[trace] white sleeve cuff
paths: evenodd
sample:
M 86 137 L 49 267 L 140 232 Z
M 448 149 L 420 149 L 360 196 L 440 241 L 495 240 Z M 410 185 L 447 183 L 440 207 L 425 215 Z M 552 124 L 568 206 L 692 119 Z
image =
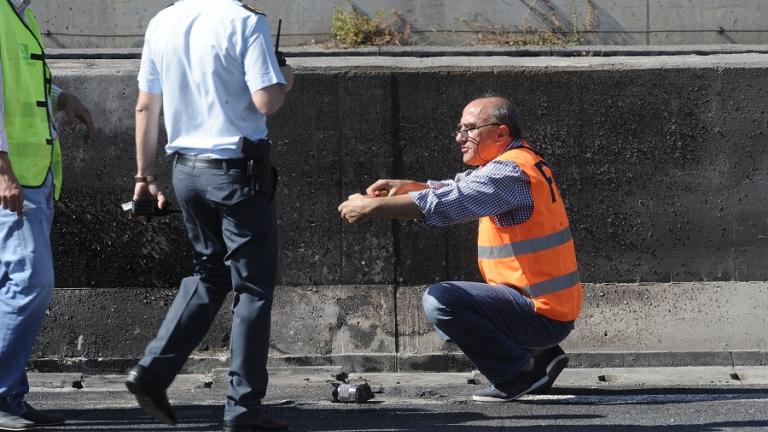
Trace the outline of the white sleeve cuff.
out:
M 3 127 L 2 126 L 2 121 L 0 121 L 0 152 L 8 152 L 9 147 L 8 146 L 8 140 Z
M 63 91 L 62 89 L 55 85 L 52 85 L 51 88 L 50 97 L 50 101 L 52 109 L 54 113 L 58 111 L 58 101 L 60 96 Z
M 449 180 L 443 180 L 439 181 L 431 180 L 427 180 L 426 184 L 427 184 L 430 189 L 433 189 L 438 190 L 448 186 L 450 186 L 455 183 L 455 181 Z

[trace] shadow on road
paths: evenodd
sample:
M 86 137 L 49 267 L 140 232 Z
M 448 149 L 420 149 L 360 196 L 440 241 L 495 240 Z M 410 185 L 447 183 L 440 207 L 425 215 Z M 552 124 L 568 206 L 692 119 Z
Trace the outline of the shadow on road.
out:
M 444 431 L 452 432 L 469 431 L 510 430 L 525 432 L 612 432 L 624 430 L 647 432 L 654 431 L 675 432 L 716 432 L 741 428 L 768 428 L 768 421 L 760 420 L 726 421 L 697 424 L 661 425 L 646 426 L 631 424 L 606 423 L 606 416 L 593 414 L 491 415 L 469 411 L 458 411 L 442 412 L 438 406 L 430 409 L 416 408 L 388 408 L 380 406 L 373 408 L 362 406 L 347 405 L 343 408 L 331 408 L 299 405 L 271 408 L 273 415 L 291 422 L 291 431 Z M 80 431 L 145 431 L 218 432 L 222 430 L 221 421 L 222 409 L 220 405 L 187 405 L 176 407 L 177 413 L 184 422 L 174 427 L 162 425 L 154 421 L 137 408 L 78 409 L 63 411 L 69 420 L 65 426 L 44 429 L 51 432 Z M 528 424 L 516 426 L 515 421 Z

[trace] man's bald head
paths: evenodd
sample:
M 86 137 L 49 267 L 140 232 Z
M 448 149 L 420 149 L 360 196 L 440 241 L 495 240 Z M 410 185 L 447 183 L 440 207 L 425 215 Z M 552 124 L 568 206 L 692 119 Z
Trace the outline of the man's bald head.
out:
M 463 163 L 472 166 L 481 166 L 496 158 L 506 150 L 512 140 L 520 137 L 520 128 L 516 113 L 508 100 L 497 96 L 487 96 L 472 101 L 464 108 L 456 136 L 456 141 L 461 147 Z
M 511 139 L 521 138 L 522 132 L 519 113 L 515 110 L 510 101 L 502 97 L 493 95 L 489 95 L 474 100 L 464 109 L 472 109 L 477 111 L 490 122 L 507 126 Z

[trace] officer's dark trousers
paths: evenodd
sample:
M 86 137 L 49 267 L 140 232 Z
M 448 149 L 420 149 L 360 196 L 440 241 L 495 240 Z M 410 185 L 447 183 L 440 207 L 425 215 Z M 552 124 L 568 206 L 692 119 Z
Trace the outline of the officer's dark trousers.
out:
M 168 386 L 182 367 L 186 359 L 206 333 L 230 290 L 234 290 L 233 317 L 230 345 L 231 361 L 224 419 L 239 423 L 246 423 L 262 415 L 261 400 L 265 394 L 268 381 L 266 366 L 269 342 L 271 310 L 277 260 L 277 235 L 273 191 L 250 193 L 250 180 L 242 169 L 192 167 L 174 163 L 173 185 L 195 253 L 196 275 L 182 280 L 180 289 L 156 337 L 146 348 L 145 356 L 140 363 L 164 381 L 160 384 Z

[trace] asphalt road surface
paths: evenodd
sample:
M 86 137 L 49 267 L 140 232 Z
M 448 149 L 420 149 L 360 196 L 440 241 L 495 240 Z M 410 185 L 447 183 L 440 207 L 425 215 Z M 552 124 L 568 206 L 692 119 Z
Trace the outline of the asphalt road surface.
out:
M 408 375 L 370 381 L 376 397 L 367 404 L 347 404 L 330 402 L 331 379 L 302 378 L 274 379 L 264 403 L 274 416 L 289 421 L 292 431 L 486 431 L 500 430 L 548 432 L 662 431 L 667 432 L 768 431 L 768 385 L 723 385 L 717 382 L 682 384 L 661 388 L 626 385 L 600 387 L 581 385 L 568 386 L 569 381 L 555 387 L 550 394 L 527 396 L 518 401 L 498 404 L 471 402 L 467 396 L 480 387 L 454 375 L 417 382 L 408 382 Z M 140 410 L 131 396 L 121 389 L 120 378 L 90 384 L 83 389 L 49 386 L 54 388 L 35 388 L 27 399 L 35 407 L 63 413 L 68 419 L 66 426 L 46 428 L 45 431 L 222 431 L 221 423 L 224 383 L 202 377 L 179 382 L 172 387 L 169 395 L 181 422 L 175 427 L 160 425 Z

